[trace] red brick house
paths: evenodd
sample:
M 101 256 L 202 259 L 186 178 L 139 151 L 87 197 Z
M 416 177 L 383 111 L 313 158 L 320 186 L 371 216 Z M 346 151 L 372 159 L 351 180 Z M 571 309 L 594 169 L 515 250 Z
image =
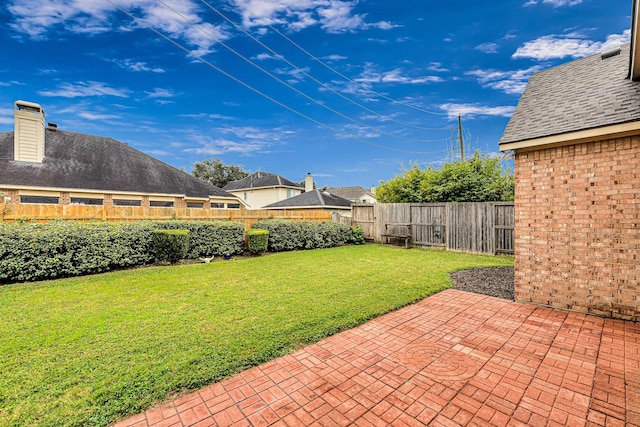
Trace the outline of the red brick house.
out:
M 515 159 L 515 292 L 516 300 L 625 319 L 640 321 L 640 45 L 638 41 L 638 1 L 634 0 L 631 44 L 618 49 L 574 61 L 536 74 L 532 76 L 499 143 L 501 151 L 513 151 Z

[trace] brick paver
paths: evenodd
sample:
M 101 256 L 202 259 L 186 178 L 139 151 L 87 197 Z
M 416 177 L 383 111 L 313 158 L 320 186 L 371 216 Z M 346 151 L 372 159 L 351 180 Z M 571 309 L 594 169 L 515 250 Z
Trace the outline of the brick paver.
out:
M 506 301 L 477 294 L 448 290 L 288 355 L 277 359 L 119 422 L 116 427 L 150 426 L 376 426 L 380 425 L 413 426 L 487 425 L 496 426 L 640 426 L 640 324 Z

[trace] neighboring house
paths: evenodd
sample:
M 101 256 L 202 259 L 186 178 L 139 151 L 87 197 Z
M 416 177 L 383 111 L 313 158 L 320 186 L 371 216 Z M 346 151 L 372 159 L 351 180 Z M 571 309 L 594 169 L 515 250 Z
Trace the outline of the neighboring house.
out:
M 243 204 L 235 196 L 111 138 L 61 131 L 51 123 L 45 130 L 45 117 L 43 108 L 36 103 L 16 101 L 14 105 L 14 132 L 0 132 L 0 192 L 4 193 L 5 203 L 79 205 L 156 207 L 209 209 L 240 208 Z
M 331 194 L 347 199 L 352 202 L 358 204 L 360 203 L 365 204 L 369 204 L 376 203 L 377 201 L 373 192 L 365 189 L 360 186 L 348 186 L 350 187 L 328 188 L 325 190 Z
M 535 74 L 531 78 L 499 143 L 501 151 L 514 151 L 515 161 L 515 296 L 517 300 L 631 320 L 640 321 L 640 47 L 638 39 L 638 1 L 634 1 L 631 45 L 581 59 Z
M 303 193 L 297 196 L 268 205 L 262 208 L 268 210 L 306 209 L 323 210 L 333 212 L 338 212 L 344 214 L 350 214 L 351 208 L 351 202 L 341 197 L 334 195 L 322 190 L 315 189 Z
M 249 209 L 260 209 L 267 205 L 277 202 L 299 195 L 304 191 L 304 187 L 281 176 L 266 172 L 258 171 L 240 180 L 230 182 L 222 189 L 242 199 Z

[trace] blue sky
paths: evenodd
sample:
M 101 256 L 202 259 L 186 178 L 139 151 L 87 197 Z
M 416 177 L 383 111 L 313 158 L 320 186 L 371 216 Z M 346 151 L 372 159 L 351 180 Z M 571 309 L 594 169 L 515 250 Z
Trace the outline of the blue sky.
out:
M 41 103 L 48 119 L 62 130 L 112 137 L 172 165 L 191 172 L 194 162 L 217 156 L 225 163 L 240 164 L 250 171 L 267 170 L 298 182 L 310 171 L 319 186 L 371 186 L 392 178 L 412 162 L 436 166 L 457 156 L 457 117 L 460 113 L 468 151 L 498 152 L 497 143 L 531 73 L 628 43 L 632 0 L 523 0 L 456 2 L 421 0 L 10 0 L 1 2 L 0 19 L 0 131 L 13 131 L 12 104 L 17 99 Z

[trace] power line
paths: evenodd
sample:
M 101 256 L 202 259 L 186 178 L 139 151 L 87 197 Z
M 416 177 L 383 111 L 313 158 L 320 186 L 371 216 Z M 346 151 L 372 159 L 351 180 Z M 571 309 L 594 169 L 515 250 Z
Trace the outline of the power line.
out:
M 429 152 L 417 152 L 389 147 L 359 138 L 334 127 L 321 122 L 281 102 L 257 89 L 213 64 L 212 63 L 171 38 L 152 27 L 143 20 L 135 16 L 125 9 L 115 3 L 111 0 L 105 0 L 114 7 L 154 33 L 205 64 L 244 87 L 287 110 L 321 127 L 332 131 L 345 137 L 370 145 L 380 148 L 398 152 L 420 155 L 433 154 L 439 153 L 444 150 Z
M 441 139 L 431 140 L 419 139 L 384 131 L 384 130 L 367 124 L 363 122 L 348 116 L 316 99 L 281 79 L 232 48 L 203 28 L 167 4 L 162 0 L 156 0 L 174 13 L 182 18 L 186 22 L 200 31 L 252 66 L 284 86 L 300 95 L 319 106 L 345 119 L 364 127 L 372 130 L 382 135 L 398 138 L 414 142 L 439 142 Z
M 384 119 L 398 124 L 404 126 L 427 131 L 435 131 L 448 130 L 448 127 L 434 128 L 428 128 L 399 121 L 369 108 L 348 97 L 319 80 L 312 75 L 308 73 L 303 69 L 299 67 L 258 39 L 246 30 L 236 23 L 205 0 L 200 1 L 240 31 L 271 53 L 294 69 L 310 79 L 322 87 L 330 91 L 348 102 Z
M 343 79 L 360 87 L 365 91 L 372 93 L 381 98 L 427 114 L 448 116 L 448 113 L 434 112 L 435 111 L 426 110 L 399 100 L 394 99 L 376 91 L 354 80 L 335 69 L 308 51 L 270 24 L 266 24 L 266 26 L 276 33 L 307 55 L 313 60 L 317 62 Z M 256 19 L 261 19 L 247 8 L 246 10 Z

